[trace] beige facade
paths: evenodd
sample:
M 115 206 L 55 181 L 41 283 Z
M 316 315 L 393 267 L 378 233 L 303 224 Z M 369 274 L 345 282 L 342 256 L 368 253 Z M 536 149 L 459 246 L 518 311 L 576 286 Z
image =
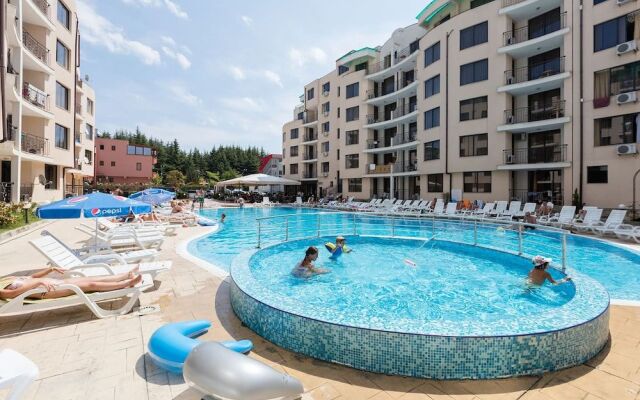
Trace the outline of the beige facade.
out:
M 634 49 L 640 40 L 640 19 L 636 0 L 586 0 L 582 6 L 572 0 L 434 0 L 417 15 L 417 23 L 395 31 L 384 45 L 352 51 L 336 61 L 336 70 L 308 84 L 291 121 L 283 126 L 284 176 L 303 181 L 303 191 L 321 196 L 341 194 L 361 199 L 388 196 L 404 199 L 443 197 L 474 200 L 518 199 L 524 201 L 550 200 L 558 204 L 571 203 L 574 190 L 582 194 L 582 202 L 607 207 L 633 203 L 632 179 L 640 164 L 636 146 L 640 146 L 640 105 L 635 99 L 640 86 L 640 56 Z M 292 147 L 298 147 L 298 156 L 291 156 Z M 358 116 L 349 110 L 358 107 Z M 291 138 L 297 128 L 298 138 Z M 635 195 L 640 200 L 640 187 Z
M 82 193 L 83 178 L 94 176 L 95 93 L 86 80 L 81 78 L 79 68 L 79 38 L 75 0 L 54 0 L 50 3 L 45 0 L 12 0 L 5 3 L 4 42 L 7 69 L 4 78 L 4 112 L 6 120 L 5 134 L 0 145 L 0 175 L 2 184 L 0 200 L 19 201 L 27 199 L 37 202 L 57 200 L 68 194 Z

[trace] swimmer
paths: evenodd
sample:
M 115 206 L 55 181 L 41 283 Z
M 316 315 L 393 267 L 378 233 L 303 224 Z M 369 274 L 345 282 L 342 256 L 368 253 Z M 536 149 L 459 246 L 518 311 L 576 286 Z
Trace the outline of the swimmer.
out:
M 337 236 L 335 244 L 327 243 L 325 246 L 331 253 L 330 259 L 335 260 L 343 253 L 349 253 L 352 249 L 347 248 L 345 244 L 346 240 L 343 236 Z
M 318 257 L 318 250 L 315 246 L 311 246 L 306 250 L 304 259 L 298 263 L 291 273 L 296 277 L 301 278 L 307 278 L 319 274 L 323 274 L 331 272 L 325 269 L 315 267 L 313 263 Z
M 219 221 L 220 223 L 224 223 L 226 218 L 226 214 L 224 213 L 222 213 Z
M 556 282 L 546 270 L 552 260 L 552 259 L 538 255 L 532 258 L 532 263 L 534 264 L 534 268 L 529 272 L 528 279 L 528 284 L 540 286 L 547 280 L 552 284 L 556 285 L 571 281 L 571 278 L 569 277 L 564 278 Z

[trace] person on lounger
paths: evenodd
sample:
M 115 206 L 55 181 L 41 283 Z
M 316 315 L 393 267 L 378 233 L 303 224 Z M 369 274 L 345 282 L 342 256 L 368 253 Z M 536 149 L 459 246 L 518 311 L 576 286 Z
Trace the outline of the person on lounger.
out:
M 318 257 L 318 250 L 315 246 L 311 246 L 306 250 L 304 259 L 296 265 L 291 274 L 299 278 L 308 278 L 314 275 L 328 273 L 329 271 L 321 268 L 317 268 L 313 263 Z
M 554 280 L 549 272 L 546 271 L 552 259 L 538 255 L 532 258 L 532 262 L 534 265 L 533 269 L 529 272 L 528 279 L 528 284 L 539 286 L 543 284 L 548 280 L 552 284 L 556 285 L 564 283 L 571 280 L 569 276 L 558 281 Z
M 54 278 L 47 277 L 50 273 L 64 274 L 66 271 L 62 269 L 51 267 L 37 272 L 28 276 L 9 276 L 0 278 L 0 299 L 12 299 L 30 290 L 41 287 L 46 289 L 46 292 L 37 294 L 29 297 L 36 299 L 50 299 L 64 297 L 74 294 L 73 291 L 66 289 L 57 289 L 57 286 L 63 284 L 72 284 L 78 286 L 83 292 L 105 292 L 132 287 L 142 280 L 142 276 L 138 274 L 138 267 L 134 268 L 128 273 L 116 275 L 100 277 Z

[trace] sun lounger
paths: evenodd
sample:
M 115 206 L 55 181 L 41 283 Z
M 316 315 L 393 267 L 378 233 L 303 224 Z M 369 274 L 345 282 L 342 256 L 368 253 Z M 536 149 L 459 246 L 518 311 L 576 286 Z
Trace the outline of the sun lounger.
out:
M 12 299 L 6 300 L 0 298 L 0 316 L 20 314 L 26 314 L 60 308 L 81 305 L 85 305 L 99 318 L 104 318 L 114 316 L 127 314 L 132 308 L 142 292 L 154 285 L 151 276 L 147 274 L 142 274 L 142 281 L 133 287 L 104 292 L 84 293 L 77 285 L 66 283 L 55 286 L 57 290 L 70 290 L 75 293 L 69 296 L 52 299 L 30 299 L 28 297 L 47 292 L 45 288 L 34 288 Z M 101 302 L 115 300 L 126 297 L 130 297 L 128 301 L 118 309 L 108 310 L 102 308 L 97 304 Z
M 494 208 L 495 204 L 495 203 L 492 202 L 484 204 L 483 208 L 481 209 L 476 210 L 471 213 L 472 216 L 477 217 L 483 218 L 489 215 L 490 215 Z
M 500 216 L 506 211 L 508 206 L 508 202 L 506 201 L 497 201 L 495 207 L 487 216 L 496 217 Z
M 508 209 L 505 210 L 497 216 L 498 218 L 503 219 L 509 219 L 509 220 L 516 216 L 517 216 L 520 211 L 521 203 L 520 201 L 511 201 L 509 204 Z
M 533 215 L 535 214 L 536 208 L 536 203 L 525 203 L 522 210 L 515 214 L 516 217 L 523 217 L 525 216 L 527 212 Z
M 155 234 L 176 235 L 176 227 L 168 224 L 159 223 L 153 224 L 145 224 L 133 222 L 120 224 L 113 221 L 107 218 L 98 218 L 97 221 L 100 228 L 109 231 L 119 231 L 117 230 L 134 231 L 140 234 Z
M 103 255 L 95 255 L 83 260 L 79 258 L 65 246 L 55 238 L 49 235 L 45 235 L 37 239 L 30 241 L 30 244 L 43 254 L 50 262 L 54 266 L 68 270 L 67 276 L 103 276 L 127 273 L 137 266 L 139 267 L 139 272 L 148 274 L 154 279 L 159 273 L 170 270 L 172 263 L 171 261 L 161 261 L 145 262 L 137 264 L 127 263 L 119 254 Z M 109 265 L 115 261 L 116 265 Z
M 433 214 L 438 215 L 443 215 L 445 206 L 443 202 L 437 201 L 432 211 Z
M 628 229 L 630 225 L 623 223 L 627 210 L 612 210 L 608 216 L 606 221 L 602 223 L 594 223 L 592 227 L 590 228 L 592 232 L 600 236 L 603 236 L 607 234 L 615 234 L 616 231 L 620 231 L 624 229 Z
M 551 217 L 542 221 L 537 222 L 543 225 L 549 225 L 561 228 L 565 226 L 571 226 L 575 214 L 576 206 L 563 206 L 559 214 L 556 216 Z
M 580 232 L 586 232 L 596 225 L 601 223 L 601 218 L 603 210 L 596 207 L 585 208 L 586 213 L 582 221 L 574 221 L 571 227 Z
M 627 224 L 622 224 L 616 229 L 612 232 L 620 239 L 629 241 L 634 240 L 636 243 L 640 243 L 640 226 L 634 226 Z
M 457 213 L 457 203 L 455 202 L 449 202 L 446 207 L 445 214 L 450 216 L 452 215 L 456 215 Z
M 110 249 L 121 248 L 133 248 L 146 249 L 155 248 L 159 249 L 164 241 L 164 237 L 158 234 L 154 235 L 144 235 L 133 232 L 120 232 L 106 233 L 98 230 L 97 233 L 89 227 L 81 224 L 75 227 L 78 230 L 92 237 L 90 241 L 96 243 L 98 248 L 103 248 L 105 247 Z
M 4 348 L 0 350 L 0 389 L 11 388 L 11 390 L 7 395 L 6 400 L 17 400 L 21 399 L 28 388 L 39 376 L 39 369 L 33 362 L 21 354 L 13 350 Z

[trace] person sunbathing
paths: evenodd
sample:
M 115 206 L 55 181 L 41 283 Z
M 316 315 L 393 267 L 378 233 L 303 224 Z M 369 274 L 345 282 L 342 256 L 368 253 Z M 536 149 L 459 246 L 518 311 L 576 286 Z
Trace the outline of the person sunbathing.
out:
M 140 217 L 142 221 L 147 222 L 161 222 L 160 219 L 155 212 L 156 211 L 152 211 L 151 213 L 145 215 L 141 215 Z
M 34 299 L 51 299 L 69 296 L 74 294 L 73 290 L 65 289 L 57 289 L 57 286 L 63 284 L 72 284 L 77 286 L 84 292 L 106 292 L 135 286 L 138 283 L 142 280 L 142 276 L 138 274 L 138 267 L 134 268 L 129 273 L 99 277 L 54 278 L 46 277 L 50 274 L 55 273 L 62 275 L 67 271 L 59 268 L 51 267 L 37 272 L 27 276 L 9 276 L 0 278 L 0 299 L 12 299 L 30 290 L 40 287 L 46 289 L 46 292 L 36 294 L 28 297 Z

